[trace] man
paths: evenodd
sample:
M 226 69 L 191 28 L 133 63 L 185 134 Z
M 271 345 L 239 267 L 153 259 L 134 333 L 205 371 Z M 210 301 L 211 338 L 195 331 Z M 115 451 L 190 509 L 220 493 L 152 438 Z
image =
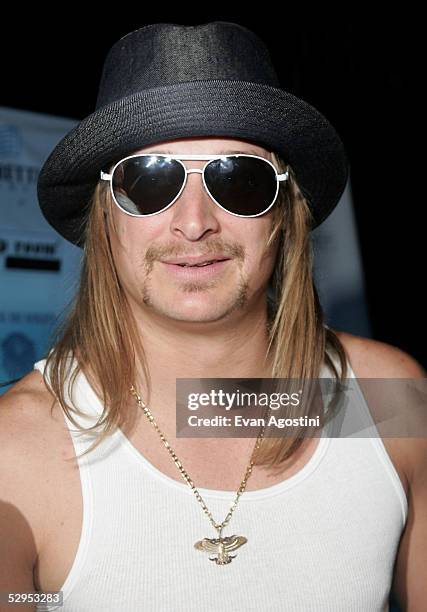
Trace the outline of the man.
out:
M 2 398 L 1 420 L 1 474 L 2 591 L 64 591 L 64 610 L 145 610 L 232 609 L 303 610 L 384 609 L 392 585 L 403 609 L 422 610 L 426 596 L 427 485 L 426 444 L 425 439 L 383 439 L 384 449 L 369 439 L 326 442 L 326 438 L 307 438 L 287 456 L 284 438 L 275 445 L 264 439 L 257 463 L 246 473 L 254 446 L 253 438 L 180 438 L 175 433 L 177 378 L 271 378 L 280 375 L 316 377 L 323 364 L 340 368 L 342 356 L 358 378 L 421 378 L 427 375 L 413 358 L 393 346 L 325 328 L 311 276 L 309 229 L 323 221 L 339 200 L 348 173 L 339 137 L 319 113 L 275 86 L 275 77 L 264 46 L 254 35 L 236 24 L 217 22 L 196 27 L 156 24 L 129 34 L 113 46 L 105 65 L 96 112 L 69 134 L 48 159 L 39 178 L 39 201 L 46 218 L 64 237 L 84 247 L 81 286 L 65 326 L 47 361 L 43 360 Z M 83 416 L 106 416 L 108 426 L 121 425 L 80 461 L 65 462 L 90 446 L 90 437 L 79 443 L 71 424 L 85 428 Z M 68 372 L 60 373 L 70 355 L 81 368 L 74 388 L 77 413 L 68 412 Z M 245 487 L 229 526 L 224 518 L 244 477 Z M 236 560 L 227 548 L 232 534 L 238 534 Z M 188 485 L 189 479 L 202 494 L 204 507 Z M 400 515 L 407 502 L 407 521 Z M 276 299 L 268 300 L 269 285 Z

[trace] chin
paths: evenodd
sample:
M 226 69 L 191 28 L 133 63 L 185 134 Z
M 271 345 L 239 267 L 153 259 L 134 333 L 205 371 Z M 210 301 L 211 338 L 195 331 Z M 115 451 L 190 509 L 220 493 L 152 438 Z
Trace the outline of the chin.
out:
M 195 323 L 200 322 L 205 322 L 214 321 L 222 318 L 226 313 L 225 309 L 219 310 L 211 308 L 213 307 L 197 308 L 194 305 L 188 308 L 177 308 L 173 311 L 167 312 L 165 310 L 164 314 L 176 320 L 186 321 Z
M 169 308 L 165 305 L 156 307 L 156 304 L 152 304 L 152 309 L 159 315 L 177 321 L 192 323 L 204 323 L 217 321 L 222 319 L 228 315 L 231 309 L 229 305 L 222 305 L 222 307 L 213 304 L 211 298 L 208 302 L 202 303 L 196 299 L 187 300 L 185 304 L 175 299 L 175 301 L 170 300 L 169 304 L 175 304 L 175 308 Z

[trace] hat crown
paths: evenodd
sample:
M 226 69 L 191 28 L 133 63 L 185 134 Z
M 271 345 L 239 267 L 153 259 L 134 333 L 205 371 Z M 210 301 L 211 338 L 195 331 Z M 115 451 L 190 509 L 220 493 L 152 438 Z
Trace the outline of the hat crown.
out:
M 319 111 L 307 102 L 281 87 L 267 47 L 257 35 L 243 26 L 230 22 L 216 21 L 195 26 L 161 23 L 152 24 L 133 31 L 119 39 L 108 51 L 103 67 L 95 110 L 65 135 L 50 154 L 40 171 L 37 186 L 40 207 L 46 219 L 60 234 L 78 246 L 84 246 L 87 216 L 101 172 L 131 152 L 156 143 L 185 138 L 204 137 L 236 138 L 259 145 L 278 154 L 291 166 L 299 186 L 313 213 L 312 230 L 332 212 L 344 190 L 349 170 L 345 149 L 335 129 Z M 292 76 L 292 62 L 288 60 L 286 79 Z
M 222 21 L 215 21 L 208 23 L 192 26 L 164 23 L 151 24 L 129 33 L 120 39 L 112 46 L 105 59 L 96 102 L 96 110 L 115 101 L 147 89 L 191 81 L 230 80 L 246 81 L 279 87 L 281 86 L 267 47 L 255 33 L 238 24 Z

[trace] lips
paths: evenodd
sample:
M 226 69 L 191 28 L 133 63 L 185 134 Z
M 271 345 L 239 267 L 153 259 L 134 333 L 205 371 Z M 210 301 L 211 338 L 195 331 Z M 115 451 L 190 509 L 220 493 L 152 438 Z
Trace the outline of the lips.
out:
M 197 264 L 182 263 L 174 264 L 183 267 L 201 267 L 209 265 L 218 261 L 224 261 L 222 260 L 211 260 L 209 261 Z
M 177 265 L 183 267 L 202 267 L 207 266 L 214 263 L 226 260 L 230 258 L 223 256 L 220 255 L 212 257 L 192 257 L 180 258 L 173 260 L 162 262 L 171 265 Z
M 163 266 L 167 273 L 178 282 L 203 282 L 213 280 L 217 278 L 227 269 L 230 258 L 214 259 L 208 259 L 205 257 L 203 261 L 194 262 L 186 261 L 168 262 L 162 261 Z

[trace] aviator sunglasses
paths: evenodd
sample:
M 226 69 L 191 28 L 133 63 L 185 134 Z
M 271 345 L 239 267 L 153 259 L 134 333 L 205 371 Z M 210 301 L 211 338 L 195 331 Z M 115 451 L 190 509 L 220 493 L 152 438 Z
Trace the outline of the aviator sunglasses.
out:
M 168 209 L 178 198 L 186 185 L 187 175 L 193 171 L 202 174 L 204 188 L 215 203 L 226 212 L 239 217 L 257 217 L 267 212 L 276 201 L 280 182 L 288 179 L 288 171 L 279 175 L 274 165 L 268 160 L 260 156 L 249 154 L 204 155 L 165 154 L 144 153 L 131 155 L 117 162 L 113 167 L 110 174 L 101 171 L 100 178 L 109 182 L 113 200 L 122 211 L 131 216 L 142 217 L 156 215 Z M 209 160 L 202 169 L 194 168 L 187 169 L 181 160 Z

